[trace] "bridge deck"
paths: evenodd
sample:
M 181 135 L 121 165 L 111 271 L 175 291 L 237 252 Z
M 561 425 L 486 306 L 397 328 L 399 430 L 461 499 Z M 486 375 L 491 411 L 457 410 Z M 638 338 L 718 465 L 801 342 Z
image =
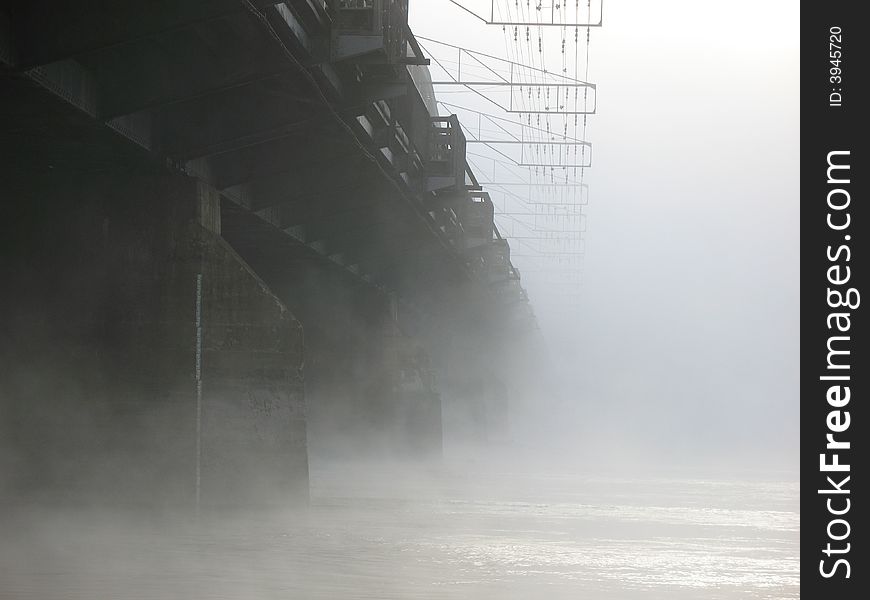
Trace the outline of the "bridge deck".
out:
M 145 12 L 138 3 L 126 1 L 98 7 L 65 2 L 13 2 L 3 15 L 0 37 L 4 113 L 15 126 L 15 144 L 51 143 L 41 151 L 105 165 L 127 156 L 197 176 L 222 194 L 223 235 L 241 252 L 280 261 L 293 254 L 317 255 L 361 279 L 424 302 L 463 282 L 493 283 L 492 271 L 476 265 L 488 254 L 468 251 L 462 213 L 444 192 L 445 177 L 431 178 L 430 115 L 404 64 L 420 62 L 419 51 L 407 26 L 406 3 L 376 4 L 374 33 L 384 32 L 382 50 L 354 55 L 358 48 L 378 42 L 377 35 L 348 35 L 340 3 L 305 0 L 274 4 L 270 2 L 188 0 L 154 4 Z M 494 282 L 517 283 L 518 276 L 509 266 Z M 110 133 L 120 134 L 140 148 L 109 142 Z M 526 299 L 521 286 L 510 285 L 517 302 Z

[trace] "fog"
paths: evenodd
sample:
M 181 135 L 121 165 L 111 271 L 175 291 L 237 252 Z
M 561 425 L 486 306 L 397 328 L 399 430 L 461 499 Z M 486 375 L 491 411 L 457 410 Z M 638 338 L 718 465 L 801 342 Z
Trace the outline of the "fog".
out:
M 639 476 L 623 478 L 479 464 L 432 467 L 363 461 L 313 468 L 311 506 L 304 510 L 206 512 L 194 520 L 188 515 L 91 506 L 5 512 L 0 553 L 3 597 L 55 599 L 204 597 L 248 600 L 295 598 L 415 599 L 558 598 L 664 599 L 669 598 L 799 598 L 797 485 L 786 482 Z
M 593 166 L 585 173 L 590 192 L 580 300 L 565 302 L 565 287 L 551 284 L 560 274 L 537 275 L 529 258 L 516 258 L 554 361 L 558 400 L 537 431 L 544 440 L 582 456 L 601 448 L 611 457 L 623 454 L 629 463 L 644 457 L 660 464 L 797 470 L 798 442 L 799 191 L 798 5 L 786 1 L 717 3 L 690 1 L 642 2 L 605 2 L 602 28 L 592 28 L 588 80 L 598 85 L 597 114 L 589 116 L 587 139 L 593 143 Z M 487 26 L 445 2 L 435 0 L 411 6 L 411 25 L 416 34 L 506 57 L 503 33 L 498 26 Z M 495 110 L 473 94 L 453 96 L 450 102 Z M 489 2 L 465 4 L 488 16 Z M 528 418 L 545 417 L 534 408 Z M 562 431 L 556 443 L 552 430 Z
M 187 188 L 144 167 L 98 138 L 105 165 L 92 172 L 52 159 L 51 172 L 33 176 L 49 160 L 36 152 L 0 168 L 22 210 L 3 220 L 14 258 L 4 280 L 20 291 L 0 305 L 11 318 L 0 347 L 5 372 L 0 379 L 0 598 L 467 599 L 799 598 L 798 403 L 798 8 L 785 0 L 729 2 L 606 0 L 602 27 L 592 28 L 587 79 L 596 84 L 596 113 L 589 116 L 584 138 L 594 144 L 592 168 L 558 174 L 588 185 L 580 263 L 542 251 L 517 212 L 517 198 L 493 188 L 497 225 L 509 243 L 539 329 L 512 337 L 508 325 L 491 334 L 478 304 L 458 313 L 421 315 L 421 307 L 294 247 L 278 259 L 245 246 L 247 220 L 218 232 L 164 223 L 161 214 L 184 214 Z M 410 27 L 416 35 L 500 57 L 510 57 L 510 30 L 484 24 L 447 0 L 410 0 Z M 206 288 L 206 338 L 205 381 L 195 411 L 189 365 L 194 331 L 187 244 L 207 251 Z M 481 181 L 497 181 L 526 173 L 490 147 L 468 146 Z M 501 115 L 481 94 L 449 85 L 436 90 L 438 100 Z M 560 64 L 558 27 L 546 34 L 549 64 Z M 490 0 L 459 1 L 484 15 Z M 207 304 L 214 288 L 234 301 Z M 578 258 L 579 239 L 570 238 L 565 253 Z M 579 219 L 557 233 L 579 235 Z

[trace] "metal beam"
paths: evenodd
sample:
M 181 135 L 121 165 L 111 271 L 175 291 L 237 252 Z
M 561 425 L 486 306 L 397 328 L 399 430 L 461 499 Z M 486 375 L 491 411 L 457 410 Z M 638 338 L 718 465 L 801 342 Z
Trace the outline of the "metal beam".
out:
M 219 20 L 178 31 L 167 32 L 156 39 L 128 44 L 110 51 L 92 53 L 78 59 L 94 72 L 106 92 L 101 112 L 105 118 L 142 110 L 149 110 L 272 78 L 299 72 L 299 68 L 288 60 L 262 32 L 260 26 L 249 17 Z M 297 80 L 294 84 L 298 93 L 301 84 Z M 312 90 L 305 83 L 300 88 Z
M 385 269 L 401 262 L 413 265 L 422 251 L 422 247 L 419 243 L 419 238 L 413 233 L 405 233 L 383 240 L 378 246 L 372 245 L 365 246 L 357 251 L 353 260 L 374 277 L 381 275 Z
M 252 200 L 252 210 L 260 210 L 273 206 L 287 205 L 302 206 L 309 204 L 314 205 L 316 200 L 330 197 L 349 188 L 358 190 L 365 189 L 372 175 L 365 170 L 359 168 L 364 158 L 356 157 L 343 163 L 341 168 L 328 178 L 324 178 L 320 169 L 297 169 L 252 182 L 246 186 L 245 192 Z
M 373 221 L 363 228 L 351 229 L 342 233 L 341 238 L 331 239 L 326 242 L 330 254 L 342 254 L 357 262 L 361 262 L 376 249 L 388 248 L 391 242 L 416 240 L 418 244 L 421 243 L 420 232 L 410 223 L 406 223 L 406 227 L 397 231 L 391 227 L 402 217 L 398 215 L 385 217 L 382 221 Z
M 106 99 L 101 108 L 101 116 L 108 119 L 117 116 L 145 110 L 155 110 L 181 103 L 199 99 L 206 99 L 219 93 L 247 86 L 297 72 L 296 67 L 271 67 L 258 62 L 249 64 L 258 67 L 246 72 L 234 74 L 229 77 L 206 77 L 202 75 L 195 76 L 186 71 L 187 76 L 173 85 L 148 81 L 148 75 L 142 75 L 134 85 L 119 86 L 122 88 L 106 95 Z M 171 71 L 173 67 L 166 65 L 167 70 Z
M 447 80 L 443 81 L 433 81 L 432 86 L 478 86 L 515 87 L 526 87 L 530 88 L 535 87 L 572 88 L 585 88 L 596 89 L 596 84 L 584 82 L 568 83 L 546 83 L 527 81 L 496 81 L 474 80 Z M 521 111 L 525 113 L 531 111 Z
M 505 187 L 509 186 L 530 187 L 560 187 L 571 188 L 575 187 L 580 188 L 588 188 L 588 184 L 584 184 L 577 182 L 553 183 L 514 182 L 504 182 L 482 181 L 479 183 L 483 186 L 496 186 Z
M 285 205 L 279 205 L 279 209 L 282 213 L 282 227 L 286 229 L 297 227 L 303 228 L 307 231 L 306 239 L 310 241 L 324 240 L 323 231 L 335 224 L 337 220 L 350 217 L 359 219 L 359 215 L 368 214 L 377 208 L 377 201 L 370 198 L 363 199 L 352 194 L 346 194 L 338 199 L 333 199 L 314 202 L 297 203 Z
M 591 142 L 581 141 L 561 141 L 539 140 L 493 140 L 467 139 L 466 144 L 515 144 L 538 145 L 576 146 L 585 146 L 591 148 L 592 144 Z
M 355 196 L 352 192 L 359 189 L 360 184 L 355 181 L 344 185 L 332 185 L 315 193 L 297 197 L 291 200 L 279 203 L 268 208 L 279 210 L 280 220 L 282 228 L 301 227 L 323 218 L 328 215 L 341 213 L 351 208 L 355 209 L 370 206 L 371 202 L 354 202 Z
M 37 66 L 100 51 L 110 50 L 122 45 L 151 39 L 162 34 L 243 12 L 243 4 L 237 0 L 151 0 L 145 5 L 139 0 L 114 0 L 110 2 L 82 2 L 68 0 L 48 3 L 20 2 L 12 14 L 12 29 L 15 33 L 17 58 L 17 68 L 24 70 Z M 253 0 L 260 7 L 273 4 L 272 0 Z
M 555 163 L 540 163 L 520 162 L 516 162 L 517 166 L 526 167 L 548 167 L 552 169 L 579 168 L 591 168 L 591 159 L 590 162 L 585 164 L 577 163 L 573 164 Z
M 357 156 L 361 151 L 350 143 L 324 138 L 319 131 L 304 129 L 287 136 L 259 144 L 237 149 L 207 158 L 208 170 L 213 174 L 214 186 L 221 189 L 284 173 L 312 169 L 324 169 L 327 165 L 334 166 L 343 162 L 349 157 Z
M 289 137 L 312 126 L 325 123 L 323 119 L 313 118 L 305 120 L 288 122 L 260 130 L 217 139 L 209 143 L 205 141 L 188 142 L 173 140 L 165 151 L 167 155 L 183 160 L 189 160 L 222 154 Z
M 301 222 L 304 232 L 306 243 L 315 242 L 329 242 L 330 247 L 334 246 L 333 242 L 336 238 L 343 239 L 350 233 L 393 224 L 398 220 L 398 216 L 386 214 L 374 203 L 369 203 L 356 206 L 350 209 L 331 211 L 315 219 L 309 219 Z
M 222 153 L 291 136 L 306 129 L 315 129 L 327 137 L 331 131 L 324 126 L 331 126 L 335 130 L 333 118 L 317 106 L 313 106 L 310 100 L 263 89 L 258 85 L 252 87 L 231 89 L 212 97 L 176 105 L 159 111 L 155 116 L 159 121 L 163 132 L 161 150 L 166 154 L 175 158 L 185 160 Z
M 501 84 L 524 85 L 517 83 L 513 83 L 513 73 L 540 73 L 542 77 L 551 77 L 569 84 L 595 87 L 594 84 L 542 68 L 517 62 L 501 57 L 473 50 L 460 46 L 417 35 L 419 39 L 452 49 L 457 51 L 457 77 L 455 78 L 445 69 L 452 82 L 456 83 L 461 79 L 462 55 L 464 54 L 477 65 L 475 68 L 483 67 L 500 80 Z M 509 71 L 508 78 L 480 59 L 493 60 L 508 66 Z M 547 85 L 542 81 L 537 81 L 533 85 Z M 464 83 L 468 85 L 474 85 L 471 83 Z M 436 58 L 436 63 L 441 64 Z
M 460 8 L 470 15 L 489 25 L 515 26 L 564 27 L 601 27 L 603 24 L 603 0 L 599 0 L 598 6 L 598 21 L 592 20 L 591 7 L 589 11 L 588 21 L 579 21 L 569 22 L 567 18 L 561 18 L 557 20 L 555 8 L 559 4 L 555 3 L 550 6 L 550 16 L 549 20 L 539 18 L 535 21 L 513 20 L 497 20 L 496 15 L 496 7 L 495 0 L 491 0 L 491 8 L 489 16 L 480 15 L 457 0 L 447 0 L 451 3 Z M 508 14 L 511 14 L 510 9 L 508 4 Z M 542 12 L 546 14 L 547 10 Z

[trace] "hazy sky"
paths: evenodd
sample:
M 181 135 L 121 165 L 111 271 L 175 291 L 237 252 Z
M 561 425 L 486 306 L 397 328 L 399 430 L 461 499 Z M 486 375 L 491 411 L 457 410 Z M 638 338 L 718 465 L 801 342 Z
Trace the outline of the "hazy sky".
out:
M 796 467 L 798 434 L 799 198 L 798 6 L 797 2 L 744 0 L 723 3 L 694 0 L 605 0 L 603 28 L 592 30 L 589 79 L 598 85 L 598 113 L 590 118 L 587 138 L 594 143 L 594 167 L 586 174 L 590 189 L 582 295 L 579 305 L 566 305 L 557 289 L 532 272 L 523 276 L 541 325 L 560 364 L 561 410 L 576 417 L 578 436 L 589 442 L 613 434 L 636 452 L 690 450 L 743 461 Z M 411 23 L 414 33 L 505 57 L 502 28 L 485 25 L 444 0 L 412 0 Z M 473 95 L 450 94 L 449 101 L 478 107 Z M 488 12 L 489 0 L 466 0 L 464 4 Z

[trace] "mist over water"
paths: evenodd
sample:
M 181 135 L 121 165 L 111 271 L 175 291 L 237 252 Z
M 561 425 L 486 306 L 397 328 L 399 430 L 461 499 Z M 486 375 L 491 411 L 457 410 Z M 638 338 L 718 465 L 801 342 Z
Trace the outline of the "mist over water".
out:
M 69 284 L 46 277 L 16 309 L 13 343 L 2 343 L 5 393 L 17 411 L 0 417 L 0 599 L 440 599 L 798 599 L 799 485 L 796 468 L 797 426 L 797 164 L 797 12 L 784 2 L 739 3 L 728 10 L 752 16 L 735 20 L 711 5 L 680 0 L 662 6 L 639 2 L 608 3 L 607 26 L 595 34 L 592 76 L 601 87 L 601 110 L 589 132 L 596 145 L 587 253 L 580 304 L 569 305 L 518 259 L 543 338 L 499 368 L 518 377 L 494 395 L 486 365 L 462 365 L 481 381 L 455 381 L 439 390 L 438 451 L 420 458 L 396 449 L 432 442 L 409 428 L 388 440 L 377 394 L 391 384 L 373 385 L 368 360 L 387 340 L 382 330 L 355 317 L 356 296 L 340 297 L 338 285 L 315 289 L 316 276 L 298 275 L 286 288 L 308 292 L 296 316 L 305 321 L 305 397 L 310 506 L 302 508 L 274 498 L 260 498 L 272 508 L 183 509 L 131 501 L 127 480 L 147 489 L 167 483 L 167 465 L 178 467 L 185 491 L 192 487 L 193 427 L 184 428 L 174 412 L 152 405 L 142 419 L 118 409 L 93 353 L 77 351 L 58 332 L 80 304 L 61 291 L 96 287 L 71 265 L 88 262 L 66 247 L 30 243 L 48 257 L 12 281 L 15 289 L 52 264 Z M 492 28 L 477 34 L 440 0 L 414 0 L 411 12 L 413 32 L 497 54 L 504 32 Z M 479 426 L 491 398 L 507 401 L 497 436 Z M 443 352 L 457 362 L 486 353 L 456 345 Z M 184 433 L 174 455 L 159 435 L 173 426 Z M 58 486 L 44 496 L 17 496 L 14 484 L 30 492 L 48 481 Z M 85 499 L 63 490 L 92 484 L 105 495 Z M 322 340 L 360 361 L 314 347 L 319 324 Z M 75 234 L 58 212 L 56 230 Z M 233 489 L 231 475 L 220 474 L 221 489 Z M 155 447 L 180 461 L 156 460 Z M 104 450 L 129 446 L 129 457 Z M 71 321 L 69 340 L 81 338 Z M 450 314 L 460 324 L 474 316 Z
M 550 470 L 519 459 L 514 463 L 481 455 L 478 459 L 449 457 L 442 465 L 389 462 L 312 461 L 310 509 L 268 512 L 238 511 L 184 515 L 87 507 L 55 509 L 28 508 L 5 513 L 0 551 L 0 597 L 44 599 L 92 598 L 228 598 L 249 600 L 288 598 L 428 599 L 539 598 L 798 598 L 799 486 L 775 473 L 762 478 L 708 477 L 687 471 L 658 475 L 598 474 Z

